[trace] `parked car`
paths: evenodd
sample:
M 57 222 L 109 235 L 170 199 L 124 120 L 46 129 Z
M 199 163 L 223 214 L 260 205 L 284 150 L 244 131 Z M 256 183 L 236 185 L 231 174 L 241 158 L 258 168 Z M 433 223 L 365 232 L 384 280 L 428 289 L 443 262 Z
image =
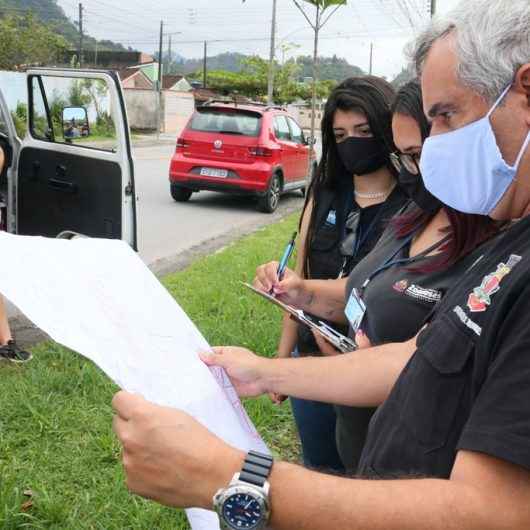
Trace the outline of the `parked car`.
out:
M 0 223 L 8 232 L 24 235 L 40 235 L 50 237 L 69 237 L 76 234 L 92 237 L 121 239 L 137 250 L 136 199 L 133 163 L 128 123 L 120 80 L 115 72 L 43 68 L 37 68 L 26 71 L 28 94 L 26 103 L 28 110 L 25 137 L 20 138 L 12 118 L 12 111 L 6 102 L 13 100 L 9 85 L 0 87 L 0 144 L 8 153 L 8 163 L 0 176 Z M 81 81 L 97 86 L 103 104 L 107 106 L 109 120 L 113 125 L 113 134 L 105 146 L 85 140 L 90 134 L 88 127 L 78 133 L 66 132 L 57 114 L 52 114 L 52 103 L 57 103 L 58 94 L 64 102 Z M 80 115 L 87 116 L 87 108 L 68 106 L 68 112 L 78 111 Z M 65 114 L 66 107 L 57 111 Z M 96 112 L 90 107 L 91 115 Z
M 197 108 L 177 141 L 176 149 L 171 161 L 169 175 L 171 195 L 176 202 L 188 201 L 193 193 L 202 190 L 210 190 L 242 195 L 257 196 L 260 210 L 271 214 L 278 206 L 281 194 L 300 189 L 304 194 L 309 181 L 316 168 L 316 158 L 312 143 L 306 139 L 302 130 L 294 118 L 284 108 L 257 104 L 240 104 L 217 101 L 211 101 Z

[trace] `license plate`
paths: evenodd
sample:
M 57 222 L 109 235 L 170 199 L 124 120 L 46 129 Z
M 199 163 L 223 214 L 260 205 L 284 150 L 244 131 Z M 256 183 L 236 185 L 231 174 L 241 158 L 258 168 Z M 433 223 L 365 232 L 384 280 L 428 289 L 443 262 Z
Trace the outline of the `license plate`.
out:
M 228 175 L 228 171 L 223 169 L 218 169 L 210 168 L 202 167 L 199 175 L 204 176 L 211 177 L 226 178 Z

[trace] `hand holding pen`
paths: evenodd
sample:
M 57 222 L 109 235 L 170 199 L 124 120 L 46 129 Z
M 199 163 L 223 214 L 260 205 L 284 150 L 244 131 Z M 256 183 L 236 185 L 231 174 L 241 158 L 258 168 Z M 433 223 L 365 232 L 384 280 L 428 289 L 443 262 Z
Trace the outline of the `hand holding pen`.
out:
M 280 282 L 283 278 L 288 262 L 294 250 L 297 233 L 298 232 L 294 232 L 292 237 L 285 249 L 282 257 L 278 265 L 276 273 L 277 278 L 276 282 Z M 272 286 L 269 291 L 269 294 L 274 295 L 274 287 Z

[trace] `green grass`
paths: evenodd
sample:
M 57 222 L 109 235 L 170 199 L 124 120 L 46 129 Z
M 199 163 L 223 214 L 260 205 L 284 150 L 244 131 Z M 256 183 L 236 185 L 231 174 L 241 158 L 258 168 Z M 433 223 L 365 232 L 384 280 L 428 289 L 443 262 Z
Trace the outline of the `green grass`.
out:
M 183 513 L 131 496 L 125 489 L 120 461 L 120 448 L 111 430 L 112 413 L 110 403 L 116 387 L 91 363 L 52 342 L 34 348 L 34 360 L 26 366 L 0 365 L 0 529 L 109 530 L 137 529 L 154 530 L 188 529 Z M 243 345 L 268 356 L 274 352 L 278 341 L 281 315 L 276 308 L 244 289 L 238 282 L 252 279 L 257 265 L 279 257 L 295 226 L 297 215 L 264 229 L 218 253 L 198 261 L 186 270 L 164 278 L 163 282 L 212 344 Z M 275 407 L 265 397 L 244 403 L 251 417 L 274 453 L 293 460 L 297 458 L 298 448 L 289 406 Z

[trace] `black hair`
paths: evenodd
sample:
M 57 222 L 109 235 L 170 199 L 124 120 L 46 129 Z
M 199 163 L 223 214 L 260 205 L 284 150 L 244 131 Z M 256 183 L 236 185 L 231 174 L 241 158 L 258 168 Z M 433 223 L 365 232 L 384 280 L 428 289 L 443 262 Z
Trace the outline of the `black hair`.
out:
M 366 115 L 373 136 L 381 140 L 387 149 L 387 158 L 386 165 L 391 173 L 396 176 L 396 171 L 390 161 L 389 154 L 395 150 L 392 134 L 391 121 L 392 114 L 391 109 L 395 96 L 394 88 L 384 79 L 374 76 L 356 76 L 344 80 L 331 93 L 326 103 L 321 124 L 322 144 L 322 157 L 309 188 L 301 219 L 311 199 L 313 203 L 313 207 L 307 233 L 305 245 L 304 276 L 309 278 L 309 255 L 316 229 L 316 224 L 322 192 L 326 189 L 335 192 L 337 200 L 337 221 L 338 235 L 340 239 L 353 198 L 353 175 L 348 175 L 338 155 L 333 127 L 334 114 L 337 110 L 361 112 Z M 338 242 L 334 241 L 331 246 Z
M 419 80 L 415 79 L 403 85 L 398 91 L 394 102 L 392 106 L 392 115 L 396 113 L 408 116 L 414 119 L 420 128 L 422 144 L 430 134 L 431 125 L 424 113 L 423 106 L 421 86 Z

